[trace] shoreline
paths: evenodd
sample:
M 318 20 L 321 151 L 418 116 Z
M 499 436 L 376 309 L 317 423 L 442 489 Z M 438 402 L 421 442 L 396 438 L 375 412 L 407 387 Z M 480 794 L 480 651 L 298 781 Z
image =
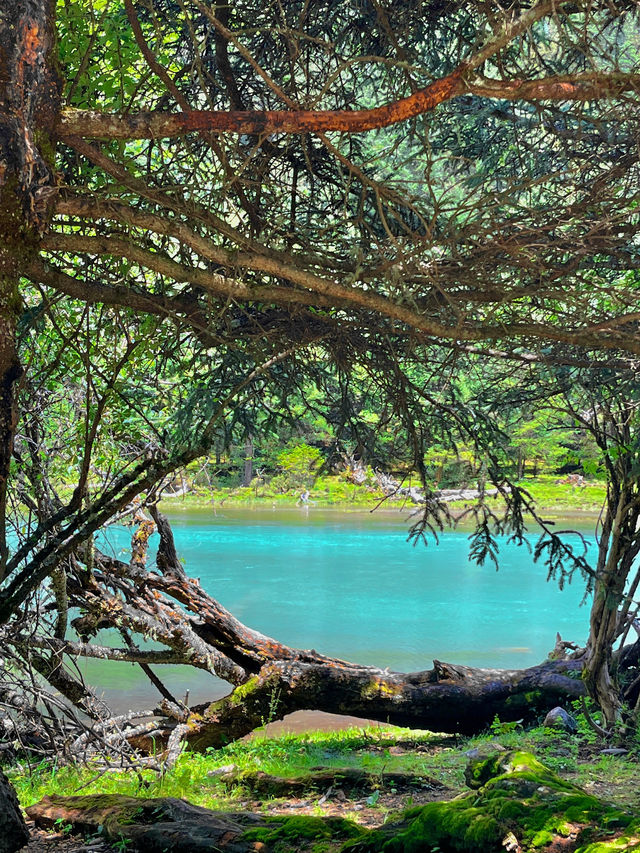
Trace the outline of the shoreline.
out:
M 160 504 L 164 511 L 184 509 L 221 511 L 232 510 L 268 511 L 297 510 L 306 513 L 329 510 L 346 514 L 361 513 L 383 517 L 404 514 L 408 517 L 420 511 L 421 504 L 412 502 L 408 494 L 396 497 L 389 497 L 369 486 L 347 483 L 336 476 L 320 478 L 312 487 L 295 487 L 284 493 L 269 493 L 257 487 L 226 487 L 218 489 L 195 486 L 186 491 L 163 497 Z M 606 497 L 606 485 L 601 481 L 592 481 L 578 488 L 551 475 L 544 475 L 524 480 L 518 483 L 532 498 L 539 513 L 552 519 L 598 519 Z M 476 500 L 470 496 L 456 500 L 451 499 L 451 489 L 445 489 L 447 505 L 453 517 L 459 517 L 473 506 Z M 500 512 L 505 506 L 500 496 L 489 496 L 486 503 Z M 462 490 L 467 487 L 459 486 L 454 491 Z
M 228 499 L 221 502 L 216 499 L 193 495 L 162 499 L 159 504 L 161 511 L 168 514 L 183 512 L 206 513 L 222 517 L 228 512 L 234 513 L 265 514 L 295 513 L 300 516 L 311 516 L 315 514 L 329 514 L 387 519 L 402 517 L 402 521 L 408 521 L 421 510 L 419 504 L 402 505 L 384 504 L 378 506 L 376 501 L 369 505 L 363 502 L 354 504 L 341 502 L 327 503 L 320 501 L 302 505 L 287 501 L 272 501 L 266 498 L 247 501 Z M 568 507 L 556 505 L 538 507 L 538 512 L 554 523 L 561 521 L 568 522 L 576 521 L 597 522 L 601 515 L 602 508 L 593 504 L 582 507 Z M 463 506 L 450 505 L 451 514 L 456 523 L 468 508 L 468 502 Z M 473 525 L 463 519 L 461 523 L 450 528 L 470 529 Z

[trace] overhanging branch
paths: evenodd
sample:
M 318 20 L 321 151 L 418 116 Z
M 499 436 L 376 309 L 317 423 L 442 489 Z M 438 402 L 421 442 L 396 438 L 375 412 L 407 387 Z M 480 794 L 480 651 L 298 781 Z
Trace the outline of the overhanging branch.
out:
M 516 337 L 559 342 L 580 346 L 627 350 L 640 355 L 640 344 L 636 335 L 635 313 L 598 321 L 594 327 L 588 324 L 575 328 L 557 326 L 540 320 L 478 320 L 469 312 L 469 316 L 460 313 L 455 322 L 447 324 L 434 319 L 431 315 L 398 303 L 391 298 L 354 284 L 344 284 L 326 277 L 316 275 L 291 263 L 287 264 L 264 256 L 241 253 L 234 256 L 235 264 L 275 277 L 284 278 L 312 293 L 306 294 L 280 287 L 250 287 L 242 282 L 198 268 L 189 268 L 161 253 L 142 248 L 132 241 L 117 237 L 89 236 L 52 232 L 42 242 L 42 248 L 52 251 L 83 252 L 123 257 L 179 282 L 190 282 L 212 293 L 240 301 L 272 302 L 276 304 L 299 301 L 317 302 L 316 293 L 334 305 L 374 312 L 380 316 L 438 340 L 474 342 L 503 340 L 506 334 Z M 621 327 L 626 323 L 630 325 L 629 331 Z
M 132 140 L 141 139 L 173 138 L 196 132 L 209 132 L 243 134 L 291 134 L 341 132 L 352 134 L 376 130 L 411 119 L 434 110 L 438 105 L 461 95 L 472 94 L 501 100 L 544 101 L 583 101 L 615 97 L 627 92 L 639 93 L 640 89 L 640 74 L 605 73 L 556 76 L 534 80 L 517 80 L 503 81 L 484 78 L 466 81 L 463 76 L 467 68 L 462 67 L 407 97 L 374 109 L 360 110 L 204 111 L 198 110 L 169 114 L 163 111 L 147 111 L 123 114 L 105 113 L 88 110 L 67 110 L 62 113 L 58 128 L 59 136 L 77 136 L 85 138 Z

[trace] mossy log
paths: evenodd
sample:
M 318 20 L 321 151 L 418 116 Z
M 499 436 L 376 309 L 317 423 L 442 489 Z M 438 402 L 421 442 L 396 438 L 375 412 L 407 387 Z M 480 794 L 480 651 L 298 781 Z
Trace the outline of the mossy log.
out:
M 247 813 L 228 814 L 209 811 L 176 799 L 141 799 L 117 795 L 48 797 L 26 811 L 41 826 L 51 826 L 60 820 L 69 823 L 75 831 L 95 833 L 100 826 L 103 836 L 110 841 L 130 841 L 137 851 L 201 851 L 215 849 L 237 853 L 245 851 L 302 850 L 319 841 L 347 853 L 416 853 L 437 849 L 444 853 L 499 853 L 505 849 L 514 853 L 535 853 L 542 850 L 569 853 L 611 853 L 640 850 L 640 819 L 604 802 L 557 776 L 527 752 L 508 752 L 473 761 L 466 776 L 473 790 L 450 801 L 434 802 L 407 810 L 397 821 L 390 821 L 377 830 L 368 830 L 346 820 L 298 815 L 291 817 L 269 817 Z
M 323 792 L 330 788 L 346 790 L 373 790 L 389 788 L 404 790 L 417 788 L 444 791 L 447 787 L 437 780 L 422 774 L 403 771 L 374 773 L 355 767 L 344 767 L 340 768 L 325 768 L 289 778 L 272 775 L 261 771 L 233 771 L 221 774 L 216 778 L 228 785 L 243 785 L 255 794 L 262 796 L 296 796 L 311 791 Z
M 525 670 L 502 670 L 476 669 L 434 661 L 434 669 L 416 673 L 391 672 L 340 661 L 301 662 L 303 661 L 275 661 L 264 666 L 257 675 L 220 700 L 194 707 L 187 721 L 186 739 L 192 749 L 202 750 L 208 747 L 218 747 L 247 734 L 273 716 L 274 710 L 278 718 L 298 710 L 311 709 L 386 721 L 392 724 L 441 732 L 475 734 L 491 723 L 497 713 L 503 721 L 520 719 L 533 720 L 561 702 L 584 695 L 584 686 L 578 677 L 572 677 L 571 670 L 578 675 L 579 663 L 553 660 Z M 157 741 L 145 744 L 141 738 L 136 746 L 158 747 Z
M 183 711 L 180 718 L 159 722 L 153 740 L 143 734 L 130 740 L 138 748 L 155 750 L 167 744 L 177 725 L 187 727 L 180 733 L 193 749 L 222 746 L 247 734 L 267 721 L 301 710 L 317 710 L 434 731 L 467 734 L 479 733 L 498 714 L 504 722 L 520 719 L 531 721 L 568 699 L 585 695 L 579 652 L 572 660 L 556 659 L 522 670 L 479 669 L 434 660 L 432 669 L 409 673 L 395 672 L 326 656 L 313 649 L 294 649 L 243 624 L 202 588 L 198 581 L 172 569 L 164 557 L 158 562 L 162 575 L 97 552 L 94 571 L 68 581 L 70 603 L 86 614 L 73 624 L 84 639 L 106 624 L 151 636 L 171 649 L 171 653 L 133 649 L 108 649 L 90 644 L 48 641 L 48 645 L 60 653 L 139 662 L 143 653 L 147 663 L 189 663 L 212 672 L 233 685 L 227 697 Z M 112 594 L 114 580 L 121 594 Z M 165 539 L 170 527 L 163 521 Z
M 237 853 L 260 848 L 243 840 L 245 832 L 251 829 L 264 826 L 264 818 L 250 813 L 217 813 L 174 798 L 153 798 L 145 799 L 119 795 L 98 795 L 62 797 L 53 795 L 27 809 L 27 814 L 42 828 L 67 825 L 75 832 L 85 835 L 94 835 L 99 832 L 109 842 L 128 841 L 138 850 L 149 851 L 189 851 L 198 853 L 218 848 L 233 853 Z
M 184 853 L 210 853 L 214 850 L 236 853 L 272 850 L 277 842 L 285 840 L 303 845 L 309 839 L 343 840 L 363 837 L 364 831 L 351 822 L 337 818 L 325 819 L 303 816 L 291 818 L 273 818 L 247 812 L 231 813 L 214 812 L 175 798 L 138 798 L 121 795 L 52 796 L 27 809 L 28 815 L 40 826 L 48 828 L 65 823 L 75 832 L 94 835 L 98 832 L 108 841 L 129 843 L 140 853 Z

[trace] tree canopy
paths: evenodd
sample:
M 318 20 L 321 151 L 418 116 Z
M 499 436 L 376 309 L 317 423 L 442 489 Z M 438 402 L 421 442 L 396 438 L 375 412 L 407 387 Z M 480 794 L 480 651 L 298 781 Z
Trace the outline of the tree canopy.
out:
M 19 617 L 48 577 L 50 656 L 40 656 L 37 667 L 59 688 L 69 597 L 89 610 L 98 563 L 104 582 L 136 591 L 136 559 L 127 570 L 94 551 L 92 535 L 142 494 L 151 506 L 167 477 L 239 429 L 243 434 L 290 417 L 293 394 L 330 416 L 338 435 L 346 431 L 365 447 L 375 446 L 376 432 L 352 403 L 355 379 L 382 415 L 402 425 L 413 466 L 425 479 L 425 452 L 463 437 L 486 458 L 485 478 L 496 481 L 508 504 L 504 520 L 480 504 L 474 546 L 476 555 L 489 554 L 494 533 L 507 530 L 521 540 L 527 495 L 509 486 L 497 411 L 512 400 L 560 399 L 609 452 L 612 518 L 623 511 L 627 548 L 613 594 L 619 602 L 637 545 L 636 470 L 615 468 L 631 441 L 638 343 L 640 29 L 636 2 L 449 3 L 442 0 L 215 4 L 198 0 L 18 0 L 0 12 L 0 623 Z M 199 661 L 239 684 L 251 671 L 209 646 Z M 546 542 L 551 572 L 564 559 L 593 579 L 598 573 L 552 535 Z M 420 534 L 439 525 L 443 506 L 428 491 Z M 604 630 L 598 674 L 607 668 L 617 621 L 611 616 Z M 69 494 L 59 493 L 49 470 L 57 464 L 75 484 Z M 615 402 L 592 397 L 597 384 L 615 394 Z M 151 627 L 130 613 L 129 628 L 143 633 Z M 81 686 L 64 684 L 67 694 L 86 701 Z M 475 375 L 473 391 L 459 379 Z

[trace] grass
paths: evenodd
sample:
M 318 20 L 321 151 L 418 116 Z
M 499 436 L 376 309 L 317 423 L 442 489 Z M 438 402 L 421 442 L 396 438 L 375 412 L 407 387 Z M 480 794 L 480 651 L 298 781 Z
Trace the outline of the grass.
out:
M 424 756 L 419 753 L 396 756 L 389 755 L 388 748 L 409 738 L 418 746 L 437 739 L 430 733 L 399 729 L 394 726 L 362 729 L 350 729 L 328 733 L 312 732 L 302 735 L 284 735 L 278 738 L 256 737 L 250 740 L 235 742 L 219 750 L 210 750 L 204 754 L 186 752 L 181 755 L 172 769 L 163 774 L 145 770 L 141 772 L 142 783 L 132 771 L 100 773 L 90 766 L 74 765 L 58 767 L 44 762 L 30 768 L 10 768 L 8 772 L 24 808 L 53 791 L 62 795 L 105 793 L 119 793 L 131 795 L 183 797 L 196 804 L 216 809 L 229 807 L 247 793 L 239 788 L 230 790 L 224 781 L 206 774 L 233 763 L 238 770 L 262 771 L 276 776 L 291 777 L 307 773 L 314 767 L 360 767 L 372 773 L 395 769 L 423 771 Z
M 186 495 L 162 500 L 164 507 L 204 508 L 214 506 L 245 507 L 260 506 L 291 507 L 300 506 L 300 496 L 305 487 L 292 488 L 283 493 L 270 490 L 269 484 L 257 484 L 250 487 L 219 487 L 212 488 L 196 487 Z M 563 479 L 557 475 L 541 475 L 535 478 L 524 479 L 518 483 L 529 492 L 536 502 L 540 510 L 560 514 L 599 513 L 606 496 L 606 485 L 599 481 L 588 482 L 583 488 L 557 481 Z M 310 488 L 310 505 L 320 507 L 335 507 L 347 509 L 362 508 L 371 509 L 384 498 L 383 492 L 371 485 L 356 485 L 337 475 L 318 477 Z M 386 508 L 395 508 L 401 505 L 401 501 L 389 500 L 382 505 Z M 462 509 L 467 502 L 455 501 L 450 504 L 453 510 Z M 498 507 L 501 502 L 498 498 L 495 503 Z
M 528 491 L 541 509 L 562 512 L 569 510 L 581 512 L 599 512 L 606 497 L 606 484 L 602 481 L 588 481 L 584 487 L 579 487 L 557 481 L 563 479 L 557 475 L 543 475 L 535 478 L 522 480 L 518 483 Z
M 580 727 L 578 734 L 573 736 L 538 727 L 525 731 L 495 722 L 490 731 L 473 738 L 464 739 L 389 726 L 372 727 L 331 732 L 315 732 L 271 738 L 259 736 L 202 754 L 183 753 L 171 770 L 162 775 L 145 769 L 139 778 L 130 771 L 104 773 L 91 766 L 59 766 L 43 763 L 31 768 L 13 767 L 8 772 L 24 808 L 53 792 L 64 795 L 102 793 L 117 793 L 150 797 L 168 796 L 179 797 L 212 809 L 233 810 L 246 806 L 245 800 L 253 795 L 240 784 L 227 783 L 210 772 L 232 763 L 239 771 L 262 771 L 275 776 L 294 777 L 308 773 L 313 768 L 357 767 L 373 774 L 394 771 L 406 771 L 432 778 L 456 792 L 465 790 L 464 771 L 468 761 L 467 751 L 477 748 L 491 751 L 498 744 L 505 748 L 532 752 L 553 771 L 593 793 L 622 807 L 636 809 L 640 808 L 640 789 L 637 782 L 640 748 L 622 756 L 601 755 L 599 743 L 579 712 L 575 712 Z M 323 814 L 319 805 L 315 813 Z

